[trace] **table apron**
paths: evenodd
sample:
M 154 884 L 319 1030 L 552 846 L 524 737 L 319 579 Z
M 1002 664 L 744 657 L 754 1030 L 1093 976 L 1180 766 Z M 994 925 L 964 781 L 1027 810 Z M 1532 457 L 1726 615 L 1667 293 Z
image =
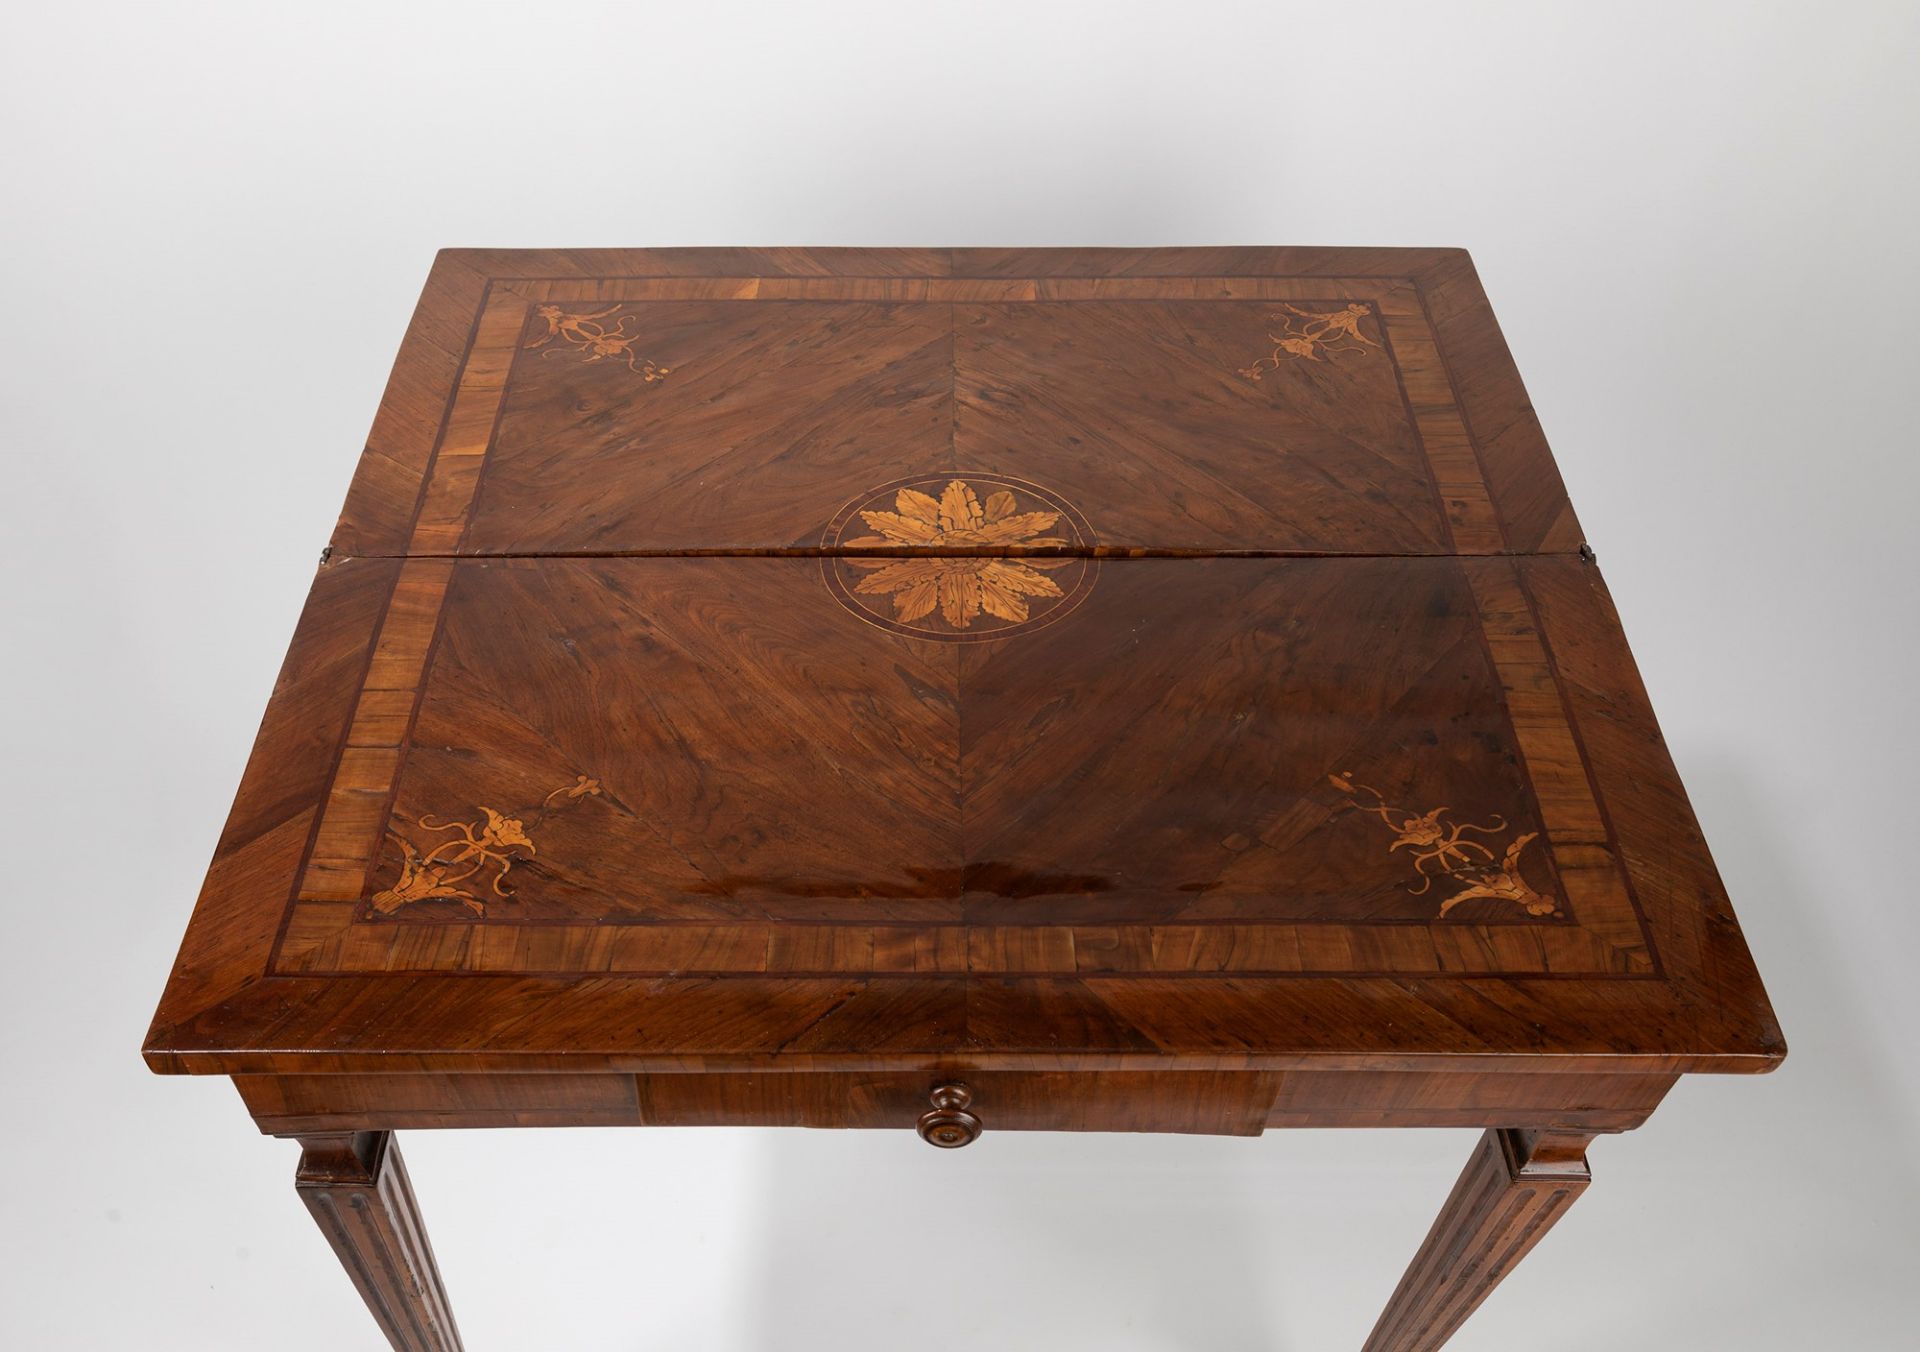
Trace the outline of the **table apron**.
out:
M 1312 1069 L 1279 1071 L 846 1071 L 651 1073 L 451 1073 L 235 1075 L 234 1082 L 261 1131 L 279 1135 L 340 1131 L 507 1126 L 785 1126 L 912 1129 L 936 1085 L 959 1080 L 974 1092 L 974 1108 L 989 1130 L 1108 1131 L 1256 1135 L 1268 1127 L 1552 1127 L 1624 1132 L 1643 1123 L 1678 1077 L 1664 1074 Z

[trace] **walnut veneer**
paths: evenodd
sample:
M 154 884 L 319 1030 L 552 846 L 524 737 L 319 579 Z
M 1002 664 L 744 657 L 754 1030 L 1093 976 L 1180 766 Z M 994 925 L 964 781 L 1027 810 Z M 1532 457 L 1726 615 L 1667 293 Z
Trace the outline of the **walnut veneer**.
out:
M 231 1076 L 260 1129 L 304 1142 L 298 1185 L 396 1348 L 453 1349 L 459 1338 L 390 1132 L 430 1126 L 760 1124 L 909 1129 L 950 1147 L 1013 1129 L 1257 1133 L 1270 1126 L 1472 1126 L 1489 1132 L 1367 1347 L 1435 1349 L 1586 1185 L 1585 1143 L 1641 1124 L 1681 1074 L 1769 1070 L 1786 1049 L 1526 395 L 1466 254 L 1454 250 L 1234 249 L 445 251 L 433 266 L 144 1050 L 156 1071 Z

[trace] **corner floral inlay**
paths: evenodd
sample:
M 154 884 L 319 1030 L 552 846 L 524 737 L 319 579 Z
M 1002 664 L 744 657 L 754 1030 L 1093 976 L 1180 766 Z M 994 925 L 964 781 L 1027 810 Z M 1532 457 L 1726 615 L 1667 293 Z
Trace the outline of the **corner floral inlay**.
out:
M 1453 889 L 1442 901 L 1437 915 L 1443 918 L 1461 903 L 1480 898 L 1511 902 L 1533 917 L 1559 913 L 1557 900 L 1534 889 L 1521 872 L 1521 857 L 1538 832 L 1515 835 L 1497 860 L 1492 848 L 1471 836 L 1497 837 L 1510 829 L 1503 817 L 1496 816 L 1489 825 L 1453 822 L 1445 805 L 1419 815 L 1390 805 L 1374 787 L 1354 782 L 1350 772 L 1328 776 L 1332 786 L 1347 795 L 1351 808 L 1376 816 L 1395 835 L 1387 853 L 1408 849 L 1421 885 L 1408 888 L 1412 896 L 1428 894 L 1436 882 Z
M 548 304 L 537 307 L 536 314 L 547 323 L 547 331 L 525 346 L 529 350 L 548 348 L 543 357 L 575 353 L 591 363 L 609 359 L 620 360 L 650 383 L 669 374 L 671 369 L 640 356 L 632 347 L 640 335 L 626 333 L 625 324 L 636 317 L 631 314 L 619 314 L 610 328 L 602 322 L 622 308 L 617 305 L 586 313 L 567 312 L 557 305 Z
M 848 558 L 849 565 L 870 572 L 853 589 L 860 594 L 890 596 L 895 620 L 905 625 L 929 615 L 937 606 L 944 621 L 955 630 L 967 630 L 982 613 L 1010 622 L 1025 622 L 1031 615 L 1029 598 L 1061 598 L 1064 592 L 1045 572 L 1068 566 L 1065 558 L 986 556 L 970 554 L 903 558 Z M 946 485 L 939 498 L 907 487 L 895 494 L 895 511 L 861 511 L 860 516 L 878 534 L 845 540 L 848 548 L 901 547 L 953 549 L 1067 547 L 1071 541 L 1047 533 L 1060 518 L 1057 512 L 1020 510 L 1014 493 L 1004 489 L 990 493 L 983 503 L 973 487 L 957 478 Z
M 1382 346 L 1361 332 L 1359 324 L 1372 313 L 1370 305 L 1350 303 L 1341 311 L 1311 312 L 1287 302 L 1282 307 L 1287 313 L 1269 316 L 1282 325 L 1280 333 L 1269 331 L 1268 337 L 1275 345 L 1271 353 L 1239 372 L 1244 376 L 1259 382 L 1264 369 L 1277 370 L 1286 360 L 1301 359 L 1320 362 L 1345 352 L 1365 352 Z
M 408 904 L 435 899 L 456 899 L 476 915 L 485 916 L 488 899 L 478 894 L 483 881 L 494 898 L 506 899 L 514 895 L 503 883 L 517 860 L 538 853 L 531 832 L 550 812 L 604 792 L 599 781 L 580 774 L 572 784 L 552 792 L 540 804 L 503 813 L 481 804 L 478 819 L 440 822 L 430 815 L 416 818 L 418 830 L 431 834 L 454 833 L 423 852 L 415 843 L 391 828 L 386 833 L 402 850 L 401 874 L 392 886 L 373 894 L 373 910 L 388 915 Z M 532 827 L 525 819 L 532 813 Z

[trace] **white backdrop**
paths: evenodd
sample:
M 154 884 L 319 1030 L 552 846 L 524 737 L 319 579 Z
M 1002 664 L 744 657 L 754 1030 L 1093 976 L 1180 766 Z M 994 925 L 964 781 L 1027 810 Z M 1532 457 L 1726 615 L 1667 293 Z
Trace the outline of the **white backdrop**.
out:
M 1906 3 L 1578 5 L 1024 4 L 481 6 L 8 5 L 0 51 L 1 692 L 6 842 L 0 909 L 0 1343 L 10 1348 L 370 1349 L 376 1333 L 289 1186 L 296 1148 L 257 1136 L 225 1083 L 148 1076 L 136 1052 L 431 253 L 440 245 L 1354 243 L 1470 246 L 1530 386 L 1794 1050 L 1775 1077 L 1687 1081 L 1644 1131 L 1595 1146 L 1596 1188 L 1456 1341 L 1459 1349 L 1905 1349 L 1920 1318 L 1914 884 L 1915 427 L 1916 7 Z M 1357 1347 L 1465 1158 L 1473 1133 L 1274 1133 L 1257 1140 L 994 1135 L 954 1156 L 897 1133 L 536 1131 L 410 1135 L 405 1148 L 472 1349 L 1309 1349 Z

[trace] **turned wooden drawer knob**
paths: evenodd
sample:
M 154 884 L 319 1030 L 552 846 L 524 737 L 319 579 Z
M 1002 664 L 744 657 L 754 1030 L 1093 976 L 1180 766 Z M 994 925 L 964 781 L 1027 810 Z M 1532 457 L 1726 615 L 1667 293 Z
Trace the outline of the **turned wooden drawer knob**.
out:
M 932 1108 L 918 1119 L 918 1131 L 923 1139 L 940 1148 L 958 1148 L 972 1143 L 982 1131 L 981 1120 L 967 1109 L 972 1101 L 971 1091 L 964 1084 L 951 1083 L 938 1086 L 930 1092 Z

